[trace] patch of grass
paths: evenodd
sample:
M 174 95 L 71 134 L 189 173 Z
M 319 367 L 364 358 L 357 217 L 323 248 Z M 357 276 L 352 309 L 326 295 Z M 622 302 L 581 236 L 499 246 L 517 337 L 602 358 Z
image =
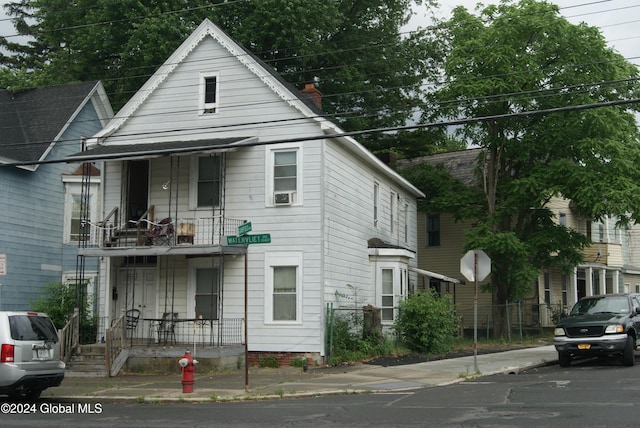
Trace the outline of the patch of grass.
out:
M 264 368 L 278 368 L 279 364 L 276 357 L 272 355 L 271 356 L 261 357 L 260 358 L 259 363 L 259 367 Z
M 308 364 L 307 360 L 303 358 L 298 357 L 291 361 L 290 366 L 297 367 L 303 367 Z

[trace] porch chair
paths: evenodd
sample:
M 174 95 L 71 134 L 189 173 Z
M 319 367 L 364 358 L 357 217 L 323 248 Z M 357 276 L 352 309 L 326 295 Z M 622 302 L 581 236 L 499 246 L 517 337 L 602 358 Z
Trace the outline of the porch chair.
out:
M 175 325 L 176 321 L 178 318 L 178 312 L 165 312 L 162 317 L 162 319 L 155 322 L 151 325 L 152 333 L 150 336 L 150 339 L 156 337 L 156 343 L 165 344 L 169 343 L 169 339 L 171 339 L 171 344 L 176 344 Z
M 126 328 L 129 331 L 135 331 L 140 318 L 141 312 L 140 310 L 136 309 L 130 309 L 125 312 L 125 316 Z

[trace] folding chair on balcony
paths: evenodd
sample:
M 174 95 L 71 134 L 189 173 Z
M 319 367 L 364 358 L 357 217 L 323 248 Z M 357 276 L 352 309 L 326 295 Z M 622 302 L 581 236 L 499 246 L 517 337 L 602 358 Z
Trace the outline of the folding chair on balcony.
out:
M 153 224 L 148 235 L 149 241 L 154 245 L 172 245 L 175 229 L 171 218 L 165 218 L 161 220 L 156 224 Z

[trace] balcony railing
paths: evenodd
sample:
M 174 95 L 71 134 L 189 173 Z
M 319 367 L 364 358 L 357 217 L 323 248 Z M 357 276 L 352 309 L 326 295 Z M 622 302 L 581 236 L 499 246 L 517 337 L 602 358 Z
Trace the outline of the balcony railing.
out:
M 90 225 L 92 238 L 89 242 L 91 246 L 118 248 L 122 247 L 157 246 L 182 246 L 186 245 L 199 246 L 208 246 L 227 245 L 223 238 L 228 235 L 236 235 L 238 226 L 246 222 L 245 220 L 224 218 L 223 216 L 211 216 L 213 217 L 183 218 L 174 219 L 168 218 L 154 221 L 145 219 L 137 221 L 131 221 L 127 224 L 123 225 L 108 221 Z

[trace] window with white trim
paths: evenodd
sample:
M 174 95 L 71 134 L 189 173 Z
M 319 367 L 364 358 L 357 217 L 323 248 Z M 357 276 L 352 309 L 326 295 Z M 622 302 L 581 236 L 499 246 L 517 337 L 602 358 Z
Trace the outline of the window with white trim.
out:
M 207 268 L 199 268 L 195 270 L 195 314 L 197 319 L 218 319 L 219 293 L 219 275 L 217 269 Z
M 191 177 L 190 196 L 190 209 L 204 208 L 209 209 L 213 207 L 219 207 L 221 203 L 221 186 L 222 168 L 220 155 L 206 155 L 192 158 L 192 167 L 190 170 Z
M 219 101 L 219 73 L 200 73 L 200 106 L 199 110 L 201 115 L 205 115 L 218 113 Z
M 381 295 L 381 321 L 394 321 L 394 269 L 381 269 L 382 282 Z
M 373 219 L 374 227 L 378 227 L 379 213 L 379 192 L 380 186 L 378 182 L 374 182 L 373 197 Z
M 550 272 L 546 271 L 544 273 L 544 300 L 545 304 L 550 305 L 551 303 L 551 277 Z
M 219 319 L 219 309 L 221 304 L 220 297 L 220 272 L 218 262 L 212 263 L 212 258 L 195 258 L 188 259 L 187 272 L 187 301 L 196 303 L 187 305 L 187 310 L 186 317 L 190 319 L 200 318 L 203 319 Z M 184 317 L 184 314 L 180 314 L 180 318 Z
M 98 208 L 97 204 L 98 198 L 99 180 L 91 184 L 89 193 L 86 200 L 88 207 L 84 207 L 87 211 L 87 218 L 83 220 L 82 191 L 82 184 L 77 181 L 79 176 L 73 176 L 69 177 L 64 177 L 65 184 L 64 243 L 76 243 L 83 239 L 91 242 L 97 235 L 91 227 L 91 223 L 96 223 L 97 213 Z
M 392 234 L 395 233 L 395 228 L 397 204 L 397 197 L 396 193 L 392 192 L 390 194 L 390 231 Z
M 268 148 L 265 183 L 265 206 L 281 206 L 298 205 L 302 204 L 302 146 L 298 144 L 287 144 L 272 148 Z
M 265 322 L 270 323 L 295 324 L 300 323 L 302 319 L 301 309 L 302 259 L 302 253 L 296 252 L 288 252 L 284 253 L 265 253 Z
M 404 242 L 407 243 L 409 242 L 409 204 L 405 202 L 404 207 Z

